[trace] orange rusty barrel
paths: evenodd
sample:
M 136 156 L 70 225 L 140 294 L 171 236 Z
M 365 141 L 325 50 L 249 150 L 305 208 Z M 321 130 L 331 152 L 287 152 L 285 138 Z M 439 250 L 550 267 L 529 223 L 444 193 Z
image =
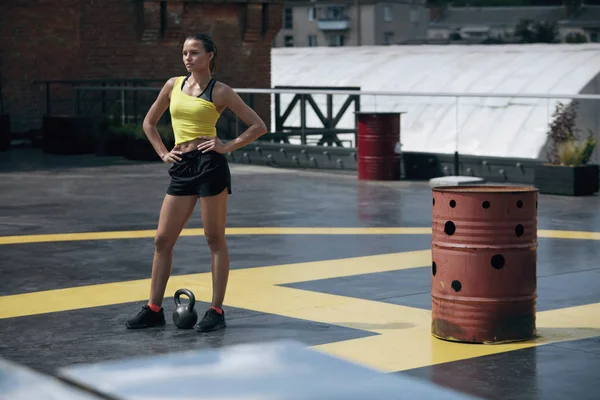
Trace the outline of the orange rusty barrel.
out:
M 357 112 L 357 143 L 358 163 L 357 167 L 359 180 L 399 180 L 401 171 L 401 156 L 395 152 L 396 147 L 400 140 L 400 115 L 403 113 L 395 112 Z
M 535 336 L 537 240 L 537 189 L 525 187 L 492 186 L 433 187 L 432 233 L 432 335 L 445 340 L 475 343 L 494 343 L 527 340 Z

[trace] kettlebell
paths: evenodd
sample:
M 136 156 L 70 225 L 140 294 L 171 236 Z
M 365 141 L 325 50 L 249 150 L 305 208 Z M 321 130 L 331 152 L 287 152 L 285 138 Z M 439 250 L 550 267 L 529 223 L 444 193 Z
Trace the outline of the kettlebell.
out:
M 190 329 L 196 324 L 198 317 L 196 310 L 194 310 L 195 300 L 195 296 L 190 290 L 183 288 L 176 290 L 174 295 L 174 299 L 176 306 L 176 308 L 173 313 L 173 321 L 176 326 L 180 329 Z M 186 305 L 181 304 L 180 298 L 183 293 L 189 297 L 189 303 Z

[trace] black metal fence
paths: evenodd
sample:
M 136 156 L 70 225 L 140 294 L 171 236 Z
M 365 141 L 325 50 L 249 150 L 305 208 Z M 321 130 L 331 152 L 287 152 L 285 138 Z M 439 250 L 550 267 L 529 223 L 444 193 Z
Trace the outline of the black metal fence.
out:
M 338 124 L 345 113 L 360 111 L 360 96 L 355 94 L 351 95 L 344 94 L 336 95 L 335 91 L 359 91 L 360 87 L 333 87 L 279 86 L 274 89 L 289 91 L 331 91 L 326 96 L 325 106 L 321 108 L 310 93 L 295 94 L 288 104 L 284 104 L 280 93 L 268 94 L 257 94 L 250 91 L 241 91 L 240 96 L 250 107 L 254 108 L 257 96 L 271 96 L 269 115 L 274 111 L 274 127 L 265 140 L 278 143 L 290 143 L 290 139 L 297 138 L 302 145 L 308 144 L 351 147 L 356 141 L 356 127 L 339 129 Z M 64 114 L 70 109 L 74 116 L 85 117 L 104 117 L 118 119 L 121 124 L 140 124 L 153 103 L 165 80 L 82 80 L 40 81 L 35 83 L 45 85 L 46 103 L 46 115 Z M 245 129 L 244 123 L 232 112 L 225 110 L 217 126 L 221 136 L 226 139 L 234 138 Z M 322 126 L 309 127 L 307 116 L 308 109 L 315 113 Z M 292 124 L 290 116 L 295 108 L 299 108 L 300 116 L 300 124 Z M 338 111 L 334 112 L 334 96 L 344 96 L 343 103 Z M 170 114 L 165 111 L 159 123 L 170 124 Z M 339 139 L 338 134 L 354 134 L 354 141 Z

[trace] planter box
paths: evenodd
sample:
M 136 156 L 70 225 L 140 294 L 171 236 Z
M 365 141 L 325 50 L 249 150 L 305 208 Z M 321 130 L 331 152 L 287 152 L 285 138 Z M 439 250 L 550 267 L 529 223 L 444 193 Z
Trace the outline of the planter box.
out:
M 594 164 L 579 166 L 564 166 L 547 164 L 543 164 L 535 167 L 534 187 L 538 188 L 540 193 L 549 194 L 578 196 L 583 195 L 590 195 L 599 191 L 599 166 Z
M 96 141 L 96 150 L 95 154 L 98 156 L 125 156 L 128 146 L 134 145 L 134 140 L 122 135 L 113 134 L 109 131 L 106 131 L 98 133 Z
M 426 153 L 403 152 L 402 155 L 405 179 L 410 180 L 429 180 L 433 178 L 444 176 L 444 172 L 438 156 L 436 154 Z
M 8 114 L 0 114 L 0 151 L 5 151 L 10 148 L 11 140 L 10 117 Z
M 42 148 L 45 153 L 56 154 L 83 154 L 94 153 L 96 148 L 95 137 L 97 126 L 97 119 L 90 117 L 62 116 L 44 116 L 43 121 L 43 133 Z
M 131 138 L 127 140 L 127 144 L 124 150 L 124 157 L 130 160 L 141 161 L 146 161 L 163 162 L 158 156 L 152 145 L 147 138 Z M 168 151 L 174 146 L 174 141 L 166 140 L 162 139 Z

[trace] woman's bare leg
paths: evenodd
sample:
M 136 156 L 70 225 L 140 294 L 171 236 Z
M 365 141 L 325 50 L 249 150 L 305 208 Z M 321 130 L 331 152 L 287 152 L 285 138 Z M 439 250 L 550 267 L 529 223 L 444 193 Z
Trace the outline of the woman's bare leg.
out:
M 197 201 L 197 196 L 173 196 L 167 194 L 164 198 L 160 213 L 157 231 L 155 237 L 155 249 L 153 261 L 149 301 L 136 316 L 126 321 L 126 328 L 131 329 L 139 329 L 165 325 L 164 311 L 161 307 L 165 291 L 172 269 L 174 246 L 182 230 L 192 214 Z
M 218 314 L 208 313 L 199 323 L 195 328 L 200 331 L 209 331 L 225 327 L 224 314 L 221 308 L 224 300 L 228 281 L 229 271 L 229 258 L 228 249 L 225 237 L 225 232 L 227 212 L 228 194 L 227 188 L 217 196 L 201 197 L 201 203 L 202 217 L 205 237 L 211 253 L 212 265 L 212 281 L 213 293 L 211 307 Z
M 166 194 L 160 213 L 157 231 L 155 238 L 155 250 L 152 269 L 152 275 L 150 291 L 149 303 L 157 306 L 161 306 L 164 297 L 164 293 L 172 270 L 173 252 L 175 244 L 181 232 L 192 214 L 197 201 L 197 196 L 173 196 Z
M 228 193 L 225 189 L 223 192 L 215 196 L 201 198 L 202 218 L 205 236 L 208 245 L 211 253 L 212 265 L 213 294 L 211 306 L 220 309 L 224 300 L 229 274 L 229 257 L 225 234 L 227 211 Z

